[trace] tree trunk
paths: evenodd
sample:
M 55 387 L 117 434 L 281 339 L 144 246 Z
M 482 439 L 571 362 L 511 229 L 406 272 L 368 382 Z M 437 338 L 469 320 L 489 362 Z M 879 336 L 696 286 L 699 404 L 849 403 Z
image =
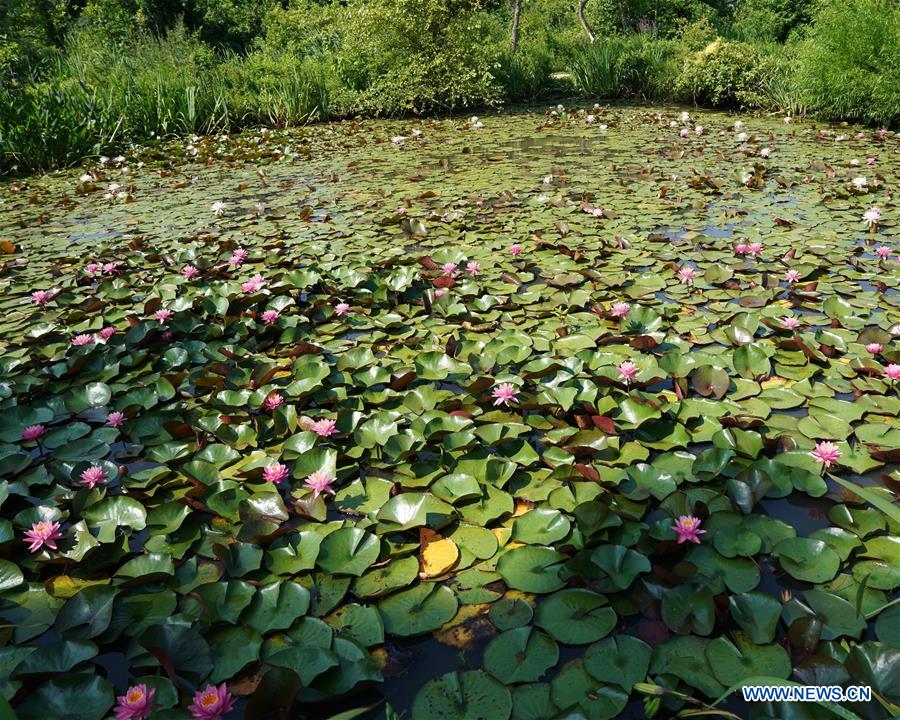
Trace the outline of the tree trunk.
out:
M 588 0 L 579 0 L 578 11 L 578 15 L 580 22 L 588 37 L 590 42 L 594 43 L 596 39 L 595 33 L 593 31 L 587 21 L 584 13 Z
M 513 0 L 513 8 L 511 32 L 511 52 L 515 54 L 518 41 L 518 34 L 520 13 L 521 7 L 521 0 Z

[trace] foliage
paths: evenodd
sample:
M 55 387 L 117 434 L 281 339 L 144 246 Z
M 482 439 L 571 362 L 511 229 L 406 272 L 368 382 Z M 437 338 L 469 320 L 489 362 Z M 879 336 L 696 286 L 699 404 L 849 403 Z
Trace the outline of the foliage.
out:
M 797 33 L 810 22 L 815 0 L 741 0 L 736 7 L 729 33 L 737 39 L 747 42 L 785 42 L 792 33 Z
M 344 19 L 343 38 L 337 58 L 338 72 L 355 96 L 353 105 L 376 114 L 424 111 L 492 103 L 500 100 L 500 90 L 492 72 L 494 63 L 490 19 L 479 0 L 357 0 L 349 5 Z M 480 42 L 472 42 L 472 37 L 478 37 Z
M 808 38 L 801 46 L 797 82 L 808 105 L 830 118 L 846 118 L 887 125 L 897 124 L 900 117 L 900 6 L 890 0 L 850 0 L 840 3 L 820 3 L 814 13 L 814 22 Z
M 767 98 L 764 89 L 771 78 L 785 71 L 785 67 L 753 45 L 744 43 L 722 41 L 718 39 L 702 50 L 687 57 L 676 81 L 676 93 L 692 102 L 719 107 L 759 108 L 767 106 Z
M 623 97 L 670 98 L 679 67 L 680 44 L 672 41 L 655 40 L 637 35 L 632 35 L 625 38 L 600 39 L 592 44 L 584 45 L 572 62 L 572 73 L 579 91 L 590 97 Z

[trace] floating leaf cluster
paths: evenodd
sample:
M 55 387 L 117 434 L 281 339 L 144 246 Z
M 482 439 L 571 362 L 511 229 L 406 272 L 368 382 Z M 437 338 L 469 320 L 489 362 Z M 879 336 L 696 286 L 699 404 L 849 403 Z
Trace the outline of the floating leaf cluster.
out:
M 367 121 L 169 143 L 66 173 L 8 181 L 1 193 L 0 472 L 0 690 L 23 720 L 111 717 L 115 707 L 152 708 L 153 717 L 324 717 L 321 702 L 353 704 L 352 694 L 372 685 L 415 720 L 613 718 L 643 700 L 649 714 L 708 707 L 746 678 L 762 675 L 813 684 L 870 684 L 873 701 L 848 708 L 866 718 L 888 717 L 900 703 L 900 522 L 895 502 L 900 480 L 900 241 L 893 189 L 900 169 L 897 134 L 758 119 L 704 113 L 702 120 L 670 108 L 556 109 L 550 112 L 428 122 Z M 459 668 L 429 662 L 436 641 L 465 651 Z

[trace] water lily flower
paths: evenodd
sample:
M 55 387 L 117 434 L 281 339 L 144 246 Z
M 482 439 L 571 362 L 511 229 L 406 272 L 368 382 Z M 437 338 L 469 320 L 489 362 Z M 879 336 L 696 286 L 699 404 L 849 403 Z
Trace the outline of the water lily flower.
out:
M 199 274 L 199 270 L 193 265 L 188 265 L 184 266 L 181 271 L 181 275 L 187 279 L 190 280 L 197 276 Z
M 686 122 L 690 121 L 690 115 L 687 111 L 683 111 L 680 115 L 680 121 L 682 122 Z
M 321 437 L 328 437 L 336 432 L 336 422 L 332 419 L 321 418 L 310 425 L 312 431 Z
M 273 310 L 267 310 L 262 313 L 261 318 L 264 324 L 269 325 L 273 324 L 279 319 L 280 315 L 279 311 Z
M 900 364 L 891 363 L 885 367 L 884 371 L 884 375 L 894 382 L 900 380 Z
M 789 283 L 793 283 L 800 279 L 801 275 L 800 272 L 794 269 L 789 269 L 785 276 L 785 281 Z
M 214 215 L 217 217 L 222 215 L 227 207 L 226 203 L 222 201 L 216 201 L 211 205 L 211 209 Z
M 49 302 L 51 298 L 49 292 L 43 290 L 39 290 L 31 293 L 31 302 L 36 305 L 40 306 L 44 305 Z
M 882 259 L 888 259 L 890 256 L 892 251 L 890 247 L 882 245 L 883 246 L 879 246 L 875 249 L 875 253 Z
M 881 218 L 881 213 L 880 209 L 876 207 L 872 207 L 863 214 L 862 221 L 870 229 L 878 225 Z
M 101 267 L 98 263 L 92 262 L 85 265 L 85 272 L 90 275 L 94 275 L 101 271 Z
M 28 442 L 37 440 L 45 435 L 47 431 L 45 426 L 41 424 L 29 425 L 21 432 L 21 440 Z
M 827 469 L 842 456 L 842 453 L 835 444 L 829 441 L 824 441 L 816 444 L 815 449 L 808 454 L 813 457 L 816 463 L 822 463 Z
M 592 114 L 588 114 L 585 118 L 585 122 L 588 124 L 592 124 L 596 122 L 596 117 Z
M 615 318 L 621 318 L 627 316 L 630 310 L 630 305 L 625 302 L 617 302 L 612 305 L 610 313 Z
M 154 312 L 153 316 L 158 322 L 161 325 L 165 324 L 173 315 L 173 311 L 168 309 L 160 309 Z
M 623 381 L 627 384 L 634 380 L 640 368 L 634 363 L 630 361 L 624 361 L 618 365 L 617 370 L 619 375 L 619 379 Z
M 265 286 L 266 282 L 264 278 L 261 275 L 257 274 L 247 281 L 241 284 L 241 289 L 243 293 L 250 294 L 258 292 Z
M 734 249 L 736 255 L 745 255 L 748 251 L 748 244 L 744 243 L 738 243 Z
M 443 297 L 446 293 L 446 289 L 441 288 L 434 291 L 435 298 L 439 299 Z
M 220 720 L 233 709 L 235 699 L 227 689 L 226 684 L 223 683 L 217 687 L 209 683 L 205 689 L 194 694 L 193 701 L 188 708 L 194 720 Z
M 115 720 L 144 720 L 151 717 L 152 711 L 152 704 L 155 694 L 155 688 L 147 689 L 146 685 L 142 683 L 128 688 L 125 694 L 117 697 L 117 705 L 114 710 Z
M 507 407 L 512 402 L 517 402 L 517 391 L 515 386 L 510 383 L 500 383 L 493 389 L 491 394 L 493 398 L 495 398 L 493 405 L 498 406 L 502 405 Z
M 110 340 L 108 339 L 117 332 L 116 328 L 112 326 L 106 326 L 100 330 L 98 334 L 104 342 Z
M 404 136 L 397 135 L 392 137 L 391 140 L 392 143 L 399 146 L 404 144 L 406 142 L 407 138 Z
M 685 138 L 689 136 L 689 130 L 686 128 L 682 128 L 680 131 L 680 137 Z
M 479 129 L 484 127 L 483 123 L 480 120 L 477 116 L 472 116 L 469 121 L 469 126 L 472 128 Z
M 110 262 L 103 264 L 102 269 L 103 273 L 107 275 L 115 275 L 118 271 L 118 262 Z
M 125 420 L 125 414 L 119 411 L 115 411 L 108 414 L 105 424 L 110 427 L 118 428 L 123 424 Z
M 415 138 L 419 138 L 423 136 L 423 131 L 420 129 L 416 128 L 411 131 L 411 135 Z
M 700 544 L 700 540 L 699 536 L 706 533 L 707 531 L 700 529 L 701 520 L 691 515 L 681 515 L 673 524 L 672 528 L 678 536 L 677 543 L 681 544 L 685 542 L 692 542 L 696 544 Z
M 458 267 L 457 263 L 449 262 L 441 265 L 442 275 L 449 277 L 453 277 L 458 274 Z
M 740 131 L 744 126 L 744 125 L 743 121 L 738 120 L 734 122 L 734 126 L 733 126 L 735 131 Z
M 519 244 L 514 244 L 509 248 L 509 252 L 515 257 L 521 254 L 523 247 Z
M 240 266 L 248 256 L 248 253 L 245 249 L 238 248 L 232 251 L 232 255 L 228 262 L 231 266 Z
M 93 465 L 80 474 L 80 483 L 92 489 L 99 483 L 104 483 L 108 480 L 105 472 L 100 466 Z
M 289 469 L 284 465 L 276 462 L 268 465 L 264 468 L 263 475 L 264 480 L 275 484 L 279 483 L 289 475 Z
M 746 132 L 742 132 L 738 134 L 737 139 L 741 142 L 745 142 L 747 141 L 749 136 Z
M 89 345 L 94 343 L 94 339 L 93 335 L 89 334 L 80 334 L 71 339 L 71 345 L 76 347 L 80 346 Z
M 877 160 L 873 157 L 867 157 L 866 160 L 866 164 L 869 165 L 874 165 L 876 161 Z
M 350 305 L 346 303 L 339 303 L 334 306 L 334 311 L 336 316 L 344 316 L 348 314 L 350 310 Z
M 772 150 L 772 149 L 768 147 L 765 147 L 760 150 L 759 156 L 763 158 L 769 158 L 771 154 Z
M 321 494 L 335 494 L 331 486 L 335 479 L 331 477 L 327 470 L 322 469 L 310 474 L 306 479 L 305 486 L 313 490 L 313 497 L 316 498 Z
M 801 325 L 800 321 L 796 317 L 790 316 L 786 316 L 781 319 L 781 326 L 785 329 L 792 330 L 797 330 Z
M 753 257 L 757 257 L 761 252 L 763 247 L 761 243 L 757 242 L 747 244 L 747 254 Z
M 688 266 L 684 266 L 678 269 L 677 277 L 682 284 L 692 284 L 696 275 L 696 272 L 693 267 Z
M 479 275 L 480 269 L 480 264 L 476 261 L 469 261 L 466 266 L 466 270 L 470 275 L 475 276 Z
M 284 403 L 284 397 L 279 393 L 275 392 L 267 396 L 264 401 L 264 407 L 268 410 L 273 410 L 280 406 Z
M 861 190 L 868 185 L 866 177 L 857 177 L 852 180 L 853 185 L 857 190 Z
M 882 343 L 873 342 L 865 345 L 865 349 L 872 354 L 877 354 L 882 352 L 883 348 Z
M 29 551 L 35 554 L 43 545 L 52 550 L 57 550 L 56 541 L 64 536 L 60 531 L 60 524 L 57 522 L 52 522 L 48 520 L 32 523 L 32 529 L 24 533 L 26 540 L 30 541 Z
M 792 124 L 793 122 L 793 118 L 789 116 L 785 116 L 783 119 L 784 124 Z
M 695 126 L 694 131 L 695 135 L 699 136 L 703 134 L 704 130 L 703 126 L 699 125 Z
M 859 164 L 859 160 L 855 158 L 853 159 L 851 159 L 849 163 L 852 166 L 858 166 Z

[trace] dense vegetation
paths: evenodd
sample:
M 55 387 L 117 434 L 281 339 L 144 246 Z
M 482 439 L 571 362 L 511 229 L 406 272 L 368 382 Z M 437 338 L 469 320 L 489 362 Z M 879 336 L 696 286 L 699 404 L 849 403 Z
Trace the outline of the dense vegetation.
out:
M 539 0 L 405 0 L 351 0 L 345 3 L 316 3 L 305 0 L 19 0 L 0 9 L 0 118 L 0 164 L 21 169 L 50 167 L 161 135 L 227 131 L 253 125 L 288 126 L 336 116 L 426 113 L 574 95 L 596 98 L 638 98 L 695 103 L 709 106 L 776 110 L 797 114 L 807 109 L 829 118 L 892 125 L 900 116 L 900 6 L 890 0 L 739 0 L 676 0 L 664 3 L 636 0 Z

